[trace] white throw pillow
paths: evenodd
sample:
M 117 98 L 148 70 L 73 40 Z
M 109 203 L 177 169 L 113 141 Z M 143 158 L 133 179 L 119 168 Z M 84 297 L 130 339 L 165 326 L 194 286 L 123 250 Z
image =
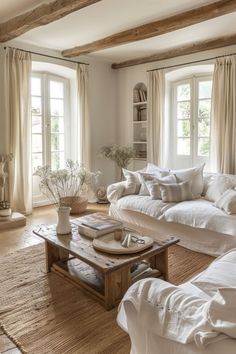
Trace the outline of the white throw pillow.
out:
M 136 192 L 131 194 L 138 194 L 140 189 L 141 185 L 139 174 L 139 172 L 145 172 L 146 170 L 146 168 L 143 169 L 138 171 L 131 171 L 123 168 L 122 171 L 123 174 L 127 182 L 127 187 L 130 186 L 128 187 L 132 188 L 131 185 L 133 182 L 133 188 L 135 191 Z
M 141 185 L 139 192 L 139 195 L 146 196 L 150 195 L 147 185 L 148 180 L 149 182 L 156 181 L 156 176 L 153 174 L 151 174 L 143 172 L 139 172 L 139 178 Z
M 203 171 L 205 164 L 203 164 L 199 167 L 195 167 L 187 169 L 175 170 L 171 170 L 171 173 L 176 175 L 175 176 L 177 177 L 177 181 L 180 182 L 191 181 L 192 183 L 192 192 L 195 198 L 200 197 L 203 191 L 204 186 L 203 175 Z
M 174 175 L 170 175 L 159 179 L 156 179 L 152 181 L 147 181 L 146 184 L 147 187 L 150 195 L 151 195 L 151 199 L 162 199 L 161 192 L 160 184 L 173 184 L 177 183 L 176 177 Z
M 216 201 L 214 205 L 220 209 L 224 210 L 227 214 L 236 214 L 236 191 L 231 189 L 227 189 Z
M 236 287 L 236 249 L 233 249 L 228 252 L 222 256 L 218 257 L 215 261 L 213 261 L 207 269 L 194 278 L 191 282 L 194 285 L 211 297 L 214 296 L 219 288 L 230 287 Z
M 205 198 L 210 201 L 215 202 L 222 196 L 225 191 L 234 187 L 234 183 L 226 176 L 220 175 L 221 176 L 216 176 L 214 180 L 209 184 L 206 193 Z
M 175 184 L 160 184 L 161 193 L 162 201 L 165 202 L 179 202 L 189 200 L 193 200 L 194 196 L 191 190 L 191 186 L 192 182 L 190 181 L 186 181 L 181 183 Z
M 146 170 L 147 173 L 157 175 L 155 176 L 159 178 L 167 176 L 170 174 L 170 170 L 166 168 L 163 168 L 151 163 L 148 163 Z

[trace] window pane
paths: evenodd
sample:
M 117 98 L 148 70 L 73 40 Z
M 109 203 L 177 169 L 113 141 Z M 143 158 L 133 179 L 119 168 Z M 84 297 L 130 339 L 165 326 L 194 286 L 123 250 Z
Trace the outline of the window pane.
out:
M 42 153 L 33 153 L 32 156 L 32 162 L 33 172 L 35 171 L 38 166 L 42 166 L 43 165 L 42 158 Z
M 51 166 L 52 170 L 61 169 L 59 168 L 64 168 L 65 166 L 65 161 L 64 152 L 52 152 L 51 157 Z
M 210 133 L 210 120 L 206 119 L 208 120 L 203 119 L 198 121 L 198 137 L 209 137 Z
M 60 117 L 51 117 L 51 132 L 54 133 L 63 133 L 64 131 L 64 118 Z
M 177 103 L 177 118 L 180 119 L 190 119 L 190 102 L 181 102 Z
M 177 101 L 179 101 L 190 100 L 190 84 L 182 84 L 177 87 Z
M 210 118 L 211 106 L 211 100 L 209 99 L 205 99 L 207 100 L 199 100 L 198 113 L 198 118 L 204 118 L 202 119 Z
M 32 116 L 32 133 L 42 133 L 42 117 L 40 116 Z
M 64 135 L 62 134 L 51 134 L 51 151 L 61 151 L 63 150 L 64 152 Z
M 32 134 L 32 152 L 42 152 L 42 135 L 40 134 Z
M 178 137 L 190 137 L 190 120 L 179 120 L 177 123 L 177 131 L 178 133 L 177 132 Z
M 212 86 L 212 81 L 203 81 L 199 82 L 199 97 L 200 99 L 205 98 L 211 98 Z
M 190 155 L 190 139 L 188 138 L 178 138 L 177 141 L 177 154 L 180 155 Z
M 42 79 L 33 77 L 31 80 L 31 95 L 36 96 L 41 96 L 41 80 Z
M 207 156 L 209 153 L 209 138 L 199 138 L 198 141 L 198 156 Z
M 51 116 L 64 116 L 64 104 L 63 100 L 59 99 L 52 99 L 50 100 Z
M 42 114 L 41 103 L 41 98 L 39 97 L 32 97 L 32 103 L 31 101 L 32 107 L 31 106 L 32 114 L 36 115 L 40 115 Z
M 63 93 L 64 89 L 63 84 L 62 82 L 54 81 L 50 81 L 50 97 L 53 98 L 63 98 L 64 96 L 64 91 Z

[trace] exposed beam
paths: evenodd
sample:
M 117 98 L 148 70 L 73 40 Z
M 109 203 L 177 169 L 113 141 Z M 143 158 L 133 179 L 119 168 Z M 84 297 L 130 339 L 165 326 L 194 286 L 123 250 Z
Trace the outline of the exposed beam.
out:
M 66 57 L 74 57 L 83 54 L 87 54 L 96 51 L 102 50 L 116 46 L 157 36 L 183 28 L 230 13 L 236 11 L 236 0 L 220 0 L 213 3 L 197 8 L 160 20 L 159 20 L 130 29 L 84 45 L 62 51 L 62 55 Z
M 157 53 L 153 55 L 139 58 L 125 61 L 118 63 L 113 63 L 112 66 L 113 69 L 118 69 L 137 65 L 169 59 L 180 56 L 187 55 L 203 51 L 215 49 L 232 45 L 236 44 L 236 34 L 232 35 L 203 41 L 194 43 L 189 45 L 181 46 L 173 48 L 167 51 Z
M 103 0 L 55 0 L 47 4 L 43 4 L 39 6 L 32 10 L 15 17 L 5 22 L 0 24 L 0 42 L 5 42 L 12 39 L 17 37 L 30 30 L 37 27 L 48 24 L 61 18 L 71 13 L 98 2 Z

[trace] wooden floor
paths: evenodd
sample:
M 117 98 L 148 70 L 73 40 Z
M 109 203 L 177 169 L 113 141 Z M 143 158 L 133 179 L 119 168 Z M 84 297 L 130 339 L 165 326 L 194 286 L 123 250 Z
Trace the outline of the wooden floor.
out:
M 39 238 L 35 235 L 31 235 L 25 232 L 25 227 L 19 227 L 14 229 L 1 231 L 0 234 L 0 257 L 26 247 L 43 242 L 43 240 Z M 48 207 L 35 208 L 32 215 L 27 218 L 27 224 L 26 228 L 32 225 L 36 225 L 44 223 L 56 223 L 57 219 L 57 214 L 54 207 L 50 206 L 46 206 Z M 17 354 L 21 353 L 17 348 L 13 342 L 6 336 L 0 328 L 0 354 Z M 89 204 L 87 213 L 99 211 L 108 212 L 108 205 L 96 204 Z

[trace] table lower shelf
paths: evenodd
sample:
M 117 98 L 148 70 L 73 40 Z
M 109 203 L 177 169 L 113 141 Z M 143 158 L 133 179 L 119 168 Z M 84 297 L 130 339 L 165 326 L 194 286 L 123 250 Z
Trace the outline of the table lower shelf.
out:
M 67 260 L 63 260 L 53 263 L 51 270 L 80 288 L 84 289 L 103 304 L 108 309 L 110 309 L 117 305 L 118 305 L 124 294 L 130 285 L 139 280 L 148 277 L 163 278 L 162 273 L 156 269 L 152 269 L 145 273 L 138 275 L 132 279 L 132 274 L 129 268 L 120 269 L 112 272 L 106 273 L 99 272 L 89 265 L 74 257 L 72 257 Z M 111 291 L 112 293 L 112 301 L 108 301 Z

